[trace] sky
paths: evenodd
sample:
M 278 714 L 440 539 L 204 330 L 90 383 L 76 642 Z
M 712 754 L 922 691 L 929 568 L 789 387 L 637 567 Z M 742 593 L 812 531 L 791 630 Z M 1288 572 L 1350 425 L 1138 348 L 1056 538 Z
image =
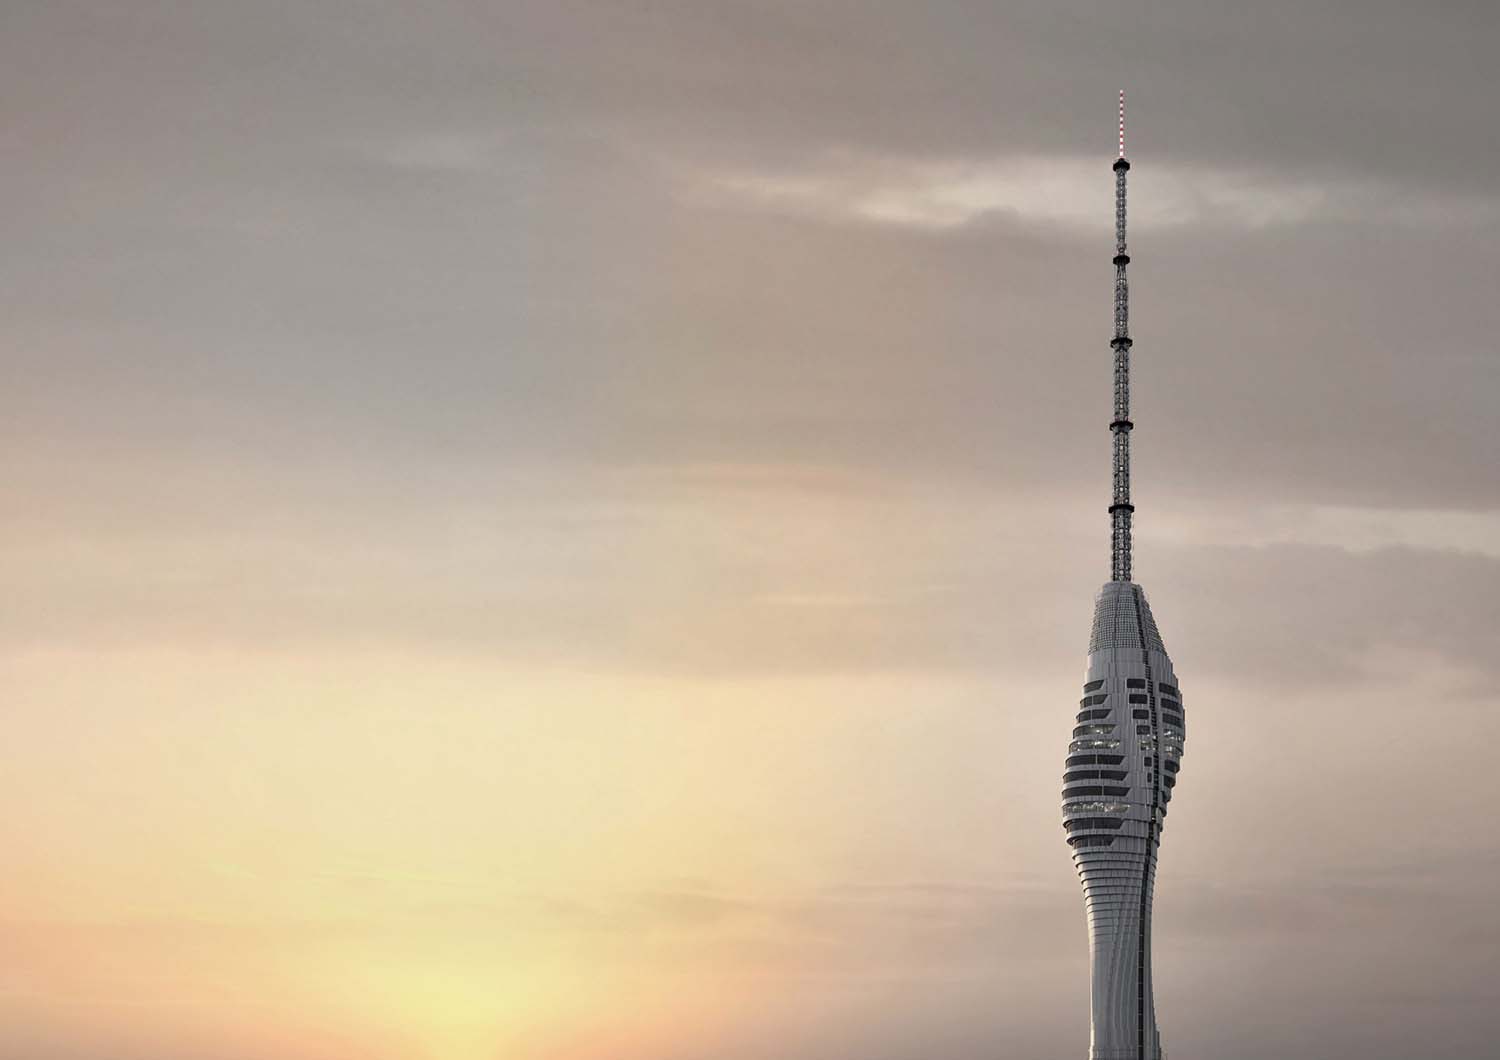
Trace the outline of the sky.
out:
M 1064 1060 L 1088 1049 L 1087 931 L 1057 807 L 1095 593 L 1108 576 L 1109 353 L 1115 93 L 1129 91 L 1137 564 L 1191 708 L 1192 733 L 1162 847 L 1154 926 L 1158 1017 L 1169 1054 L 1231 1060 L 1468 1060 L 1500 1037 L 1497 782 L 1473 734 L 1496 716 L 1500 585 L 1500 148 L 1493 134 L 1500 14 L 1492 4 L 805 0 L 11 1 L 0 12 L 0 498 L 0 678 L 9 730 L 0 750 L 0 1058 L 11 1060 Z

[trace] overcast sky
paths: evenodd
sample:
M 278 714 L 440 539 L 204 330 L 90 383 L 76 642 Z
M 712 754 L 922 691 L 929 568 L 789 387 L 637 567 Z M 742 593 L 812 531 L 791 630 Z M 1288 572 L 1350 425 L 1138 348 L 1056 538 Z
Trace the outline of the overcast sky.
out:
M 1106 578 L 1115 92 L 1130 93 L 1137 574 L 1150 595 L 1194 720 L 1157 878 L 1156 1005 L 1167 1051 L 1217 1060 L 1470 1060 L 1500 1038 L 1500 790 L 1477 739 L 1500 706 L 1488 669 L 1500 655 L 1500 149 L 1495 133 L 1500 12 L 1493 4 L 806 0 L 315 0 L 13 0 L 0 6 L 0 299 L 4 746 L 0 754 L 0 1056 L 40 1060 L 1077 1060 L 1088 1046 L 1087 932 L 1057 808 L 1095 592 Z

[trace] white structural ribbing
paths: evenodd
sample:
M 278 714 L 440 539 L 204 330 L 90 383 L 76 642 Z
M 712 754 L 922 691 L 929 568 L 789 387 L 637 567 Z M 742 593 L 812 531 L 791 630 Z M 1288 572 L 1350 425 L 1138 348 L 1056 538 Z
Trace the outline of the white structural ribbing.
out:
M 1126 176 L 1131 164 L 1124 157 L 1122 92 L 1120 157 L 1116 161 L 1116 265 L 1114 338 L 1113 467 L 1111 577 L 1097 597 L 1082 698 L 1066 760 L 1063 791 L 1064 829 L 1082 885 L 1090 937 L 1092 1020 L 1090 1060 L 1163 1060 L 1152 991 L 1151 937 L 1154 882 L 1161 833 L 1183 754 L 1185 713 L 1178 683 L 1142 588 L 1131 580 L 1130 416 L 1127 257 L 1125 240 Z

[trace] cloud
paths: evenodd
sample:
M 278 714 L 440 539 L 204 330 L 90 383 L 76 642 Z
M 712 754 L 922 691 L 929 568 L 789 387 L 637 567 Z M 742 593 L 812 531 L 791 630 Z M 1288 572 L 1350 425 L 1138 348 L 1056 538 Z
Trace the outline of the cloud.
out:
M 1105 571 L 1079 562 L 1097 554 L 1104 523 L 1088 493 L 984 489 L 935 483 L 920 492 L 896 492 L 878 476 L 794 464 L 640 469 L 555 480 L 519 474 L 463 476 L 392 492 L 348 481 L 339 493 L 322 492 L 320 475 L 266 474 L 223 483 L 207 467 L 188 477 L 155 476 L 158 490 L 145 510 L 118 505 L 109 492 L 36 510 L 12 528 L 6 554 L 12 593 L 0 632 L 13 649 L 55 646 L 242 645 L 283 650 L 299 645 L 354 652 L 415 649 L 525 663 L 720 677 L 860 673 L 999 674 L 1042 664 L 1066 673 L 1079 661 L 1090 599 Z M 1159 504 L 1142 497 L 1137 548 L 1138 573 L 1156 599 L 1170 648 L 1193 662 L 1196 676 L 1248 677 L 1277 684 L 1359 680 L 1382 653 L 1437 659 L 1476 678 L 1500 647 L 1486 613 L 1500 583 L 1489 514 L 1435 510 L 1283 506 L 1264 511 L 1184 496 Z
M 1112 231 L 1105 163 L 1098 157 L 1013 157 L 947 162 L 918 158 L 856 157 L 846 154 L 814 161 L 800 169 L 765 172 L 678 172 L 686 195 L 771 211 L 940 232 L 1003 215 L 1030 224 L 1056 224 L 1093 233 Z M 1413 226 L 1493 224 L 1500 219 L 1500 197 L 1422 193 L 1373 179 L 1298 180 L 1284 173 L 1184 164 L 1170 160 L 1154 165 L 1133 198 L 1132 232 L 1191 225 L 1202 231 L 1288 226 L 1317 221 L 1373 221 Z

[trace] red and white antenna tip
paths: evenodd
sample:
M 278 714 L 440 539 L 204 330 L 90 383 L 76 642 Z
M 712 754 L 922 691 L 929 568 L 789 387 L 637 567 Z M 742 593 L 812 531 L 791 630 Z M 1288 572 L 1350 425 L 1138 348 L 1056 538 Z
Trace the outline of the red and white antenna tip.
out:
M 1125 91 L 1121 90 L 1119 96 L 1119 158 L 1125 158 Z

